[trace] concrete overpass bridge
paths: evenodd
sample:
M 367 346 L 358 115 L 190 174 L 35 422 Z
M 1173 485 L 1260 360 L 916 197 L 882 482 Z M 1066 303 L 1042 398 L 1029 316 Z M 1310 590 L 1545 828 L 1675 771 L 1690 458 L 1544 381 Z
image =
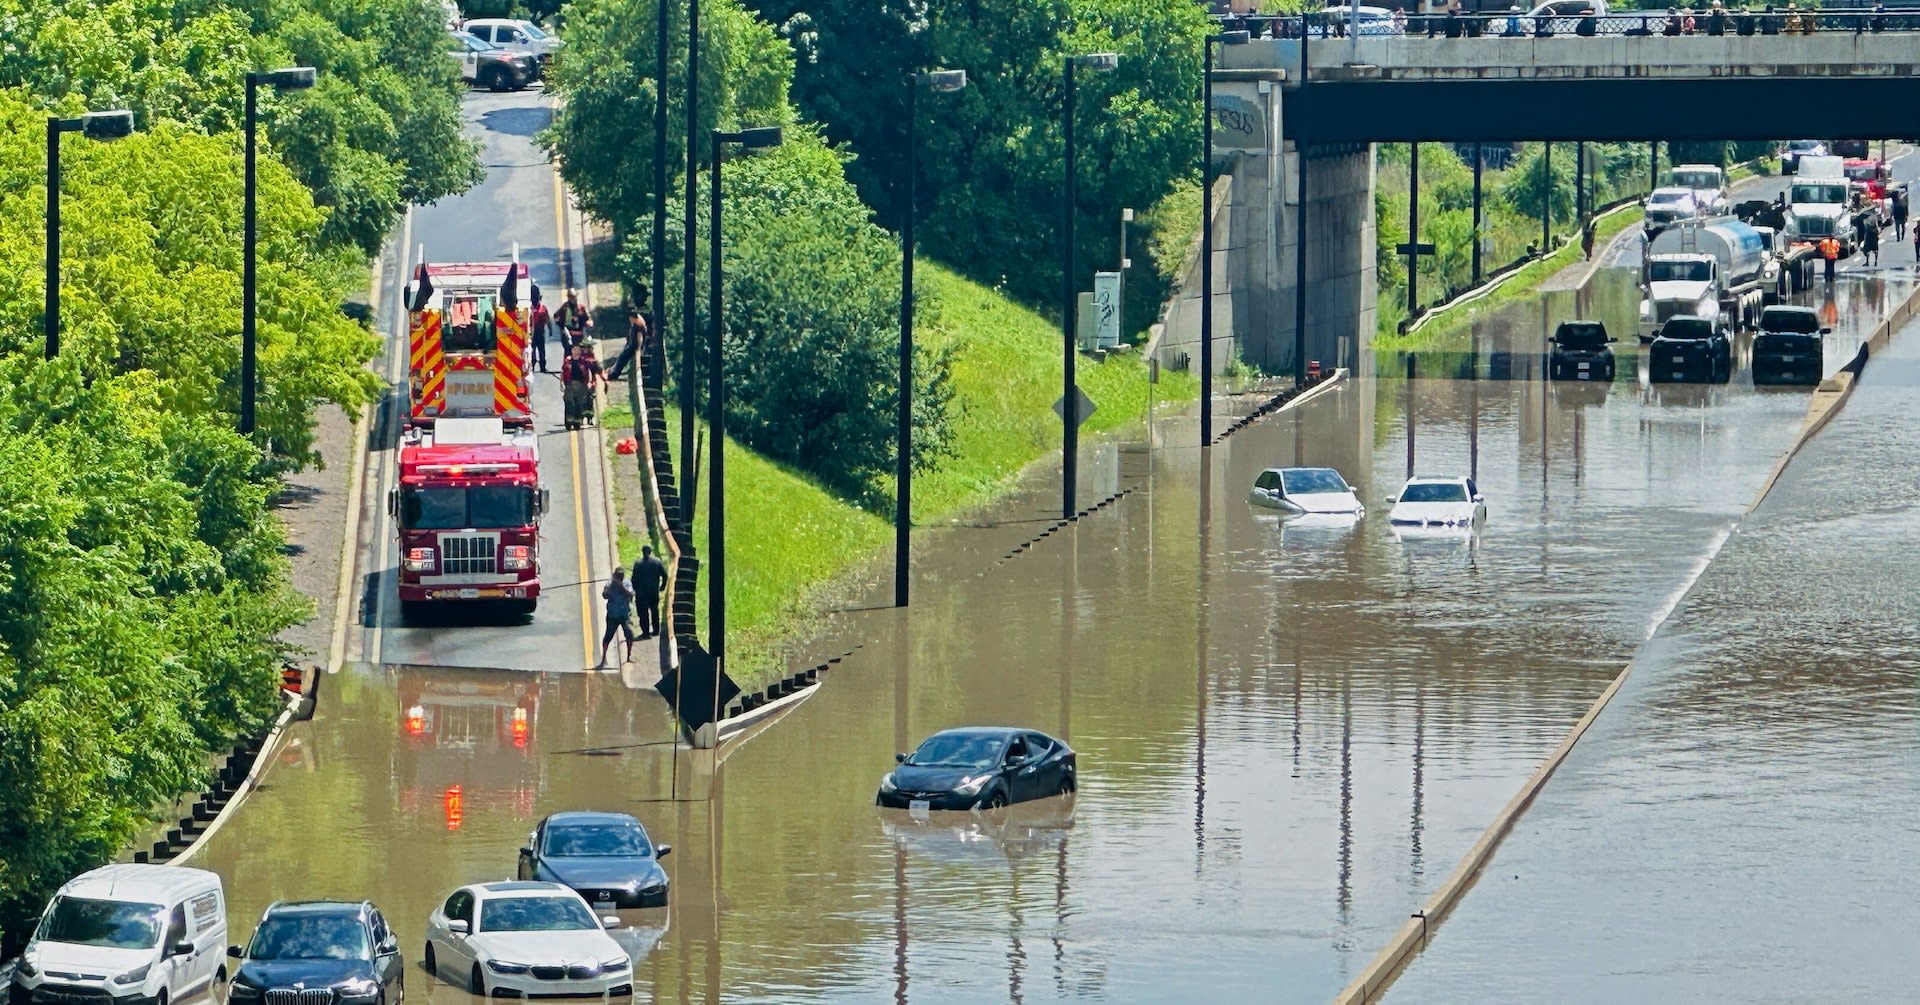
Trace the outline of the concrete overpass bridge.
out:
M 1405 34 L 1337 38 L 1263 37 L 1220 48 L 1213 84 L 1213 141 L 1218 169 L 1232 181 L 1215 219 L 1214 360 L 1224 363 L 1234 351 L 1271 370 L 1291 371 L 1302 358 L 1337 366 L 1358 364 L 1376 324 L 1373 144 L 1380 142 L 1655 141 L 1767 140 L 1805 136 L 1920 137 L 1920 30 L 1898 21 L 1895 30 L 1866 31 L 1866 15 L 1824 16 L 1814 34 L 1665 36 L 1661 34 L 1441 37 Z M 1198 287 L 1172 310 L 1161 344 L 1163 357 L 1198 356 Z M 1860 32 L 1836 28 L 1859 19 Z

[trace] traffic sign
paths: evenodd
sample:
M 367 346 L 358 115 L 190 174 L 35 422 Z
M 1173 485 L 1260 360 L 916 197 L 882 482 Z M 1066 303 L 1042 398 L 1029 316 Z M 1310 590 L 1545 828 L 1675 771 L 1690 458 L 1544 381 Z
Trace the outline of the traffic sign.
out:
M 1077 405 L 1075 426 L 1083 425 L 1094 413 L 1098 407 L 1077 385 L 1073 389 L 1073 394 Z M 1063 395 L 1053 405 L 1054 412 L 1064 420 L 1068 417 L 1066 411 L 1067 396 Z

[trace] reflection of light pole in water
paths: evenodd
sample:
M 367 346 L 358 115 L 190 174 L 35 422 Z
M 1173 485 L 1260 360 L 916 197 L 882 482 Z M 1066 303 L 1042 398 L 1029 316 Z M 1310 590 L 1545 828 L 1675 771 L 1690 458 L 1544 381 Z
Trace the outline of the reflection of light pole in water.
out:
M 895 1005 L 906 1005 L 908 998 L 906 887 L 906 858 L 904 844 L 896 838 L 894 854 L 895 992 L 894 998 Z
M 1064 943 L 1061 936 L 1066 923 L 1065 898 L 1067 887 L 1067 850 L 1068 838 L 1063 835 L 1058 843 L 1056 855 L 1056 885 L 1055 896 L 1056 918 L 1052 941 L 1054 952 L 1054 969 L 1056 990 L 1064 997 L 1066 987 L 1064 969 Z
M 722 913 L 718 895 L 724 863 L 723 821 L 721 816 L 724 809 L 724 782 L 716 762 L 712 798 L 707 800 L 710 877 L 708 896 L 712 912 L 712 935 L 707 939 L 706 964 L 706 998 L 709 1005 L 713 1005 L 721 1000 L 721 962 L 718 948 L 722 938 L 721 925 Z
M 1352 714 L 1351 701 L 1352 683 L 1350 671 L 1343 671 L 1339 826 L 1340 830 L 1337 906 L 1341 926 L 1351 924 L 1353 843 L 1352 820 Z
M 1022 987 L 1022 965 L 1026 957 L 1020 935 L 1023 928 L 1023 918 L 1021 914 L 1019 889 L 1020 869 L 1016 866 L 1010 872 L 1011 886 L 1008 904 L 1010 948 L 1008 955 L 1009 1001 L 1017 1005 L 1023 1002 Z
M 1416 679 L 1414 701 L 1414 732 L 1412 774 L 1412 797 L 1410 843 L 1410 874 L 1416 881 L 1424 875 L 1422 842 L 1423 828 L 1424 773 L 1424 689 Z
M 1078 529 L 1076 525 L 1068 530 L 1069 540 L 1067 557 L 1063 570 L 1063 586 L 1061 632 L 1061 654 L 1059 675 L 1060 740 L 1071 745 L 1071 688 L 1073 660 L 1073 646 L 1077 629 L 1077 593 Z
M 1195 875 L 1199 875 L 1204 860 L 1204 824 L 1206 725 L 1209 683 L 1209 606 L 1210 594 L 1211 466 L 1209 452 L 1203 451 L 1201 457 L 1201 471 L 1198 534 L 1198 608 L 1196 620 L 1196 696 L 1197 750 L 1195 780 Z
M 1407 457 L 1406 468 L 1406 477 L 1412 479 L 1415 470 L 1416 430 L 1416 404 L 1414 386 L 1417 368 L 1415 354 L 1409 350 L 1406 357 L 1406 411 L 1407 415 L 1406 448 Z

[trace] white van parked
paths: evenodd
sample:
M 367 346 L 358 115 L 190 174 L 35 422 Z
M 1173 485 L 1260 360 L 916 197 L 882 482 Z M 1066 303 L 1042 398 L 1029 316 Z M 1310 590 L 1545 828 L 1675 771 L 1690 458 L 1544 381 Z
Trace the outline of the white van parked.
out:
M 147 864 L 117 864 L 98 868 L 69 881 L 53 896 L 18 962 L 10 989 L 10 1005 L 86 1003 L 93 1005 L 170 1005 L 226 982 L 227 925 L 223 889 L 218 875 L 199 869 Z M 219 1005 L 220 992 L 211 997 Z

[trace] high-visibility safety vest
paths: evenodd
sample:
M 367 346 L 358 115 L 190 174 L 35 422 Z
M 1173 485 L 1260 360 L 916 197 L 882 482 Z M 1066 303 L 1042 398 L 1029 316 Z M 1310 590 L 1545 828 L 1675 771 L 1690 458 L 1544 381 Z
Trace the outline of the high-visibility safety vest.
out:
M 1823 257 L 1830 260 L 1839 258 L 1840 248 L 1840 243 L 1831 236 L 1820 241 L 1819 249 Z

